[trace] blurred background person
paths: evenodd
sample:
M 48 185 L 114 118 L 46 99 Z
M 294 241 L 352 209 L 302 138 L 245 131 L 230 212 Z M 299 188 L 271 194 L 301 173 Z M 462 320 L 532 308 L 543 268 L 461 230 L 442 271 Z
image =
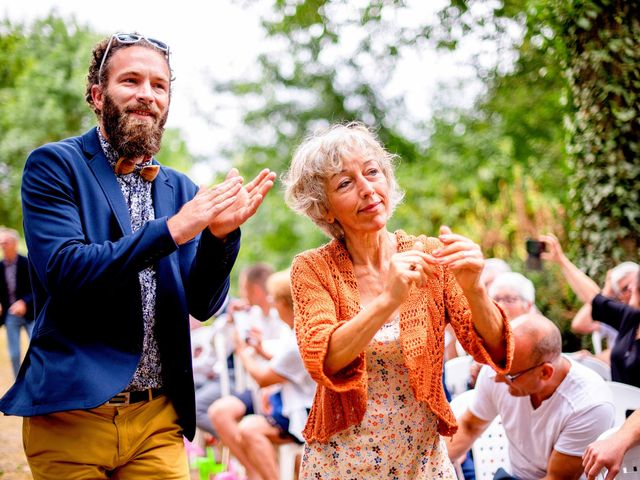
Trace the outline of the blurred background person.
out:
M 640 309 L 633 305 L 637 305 L 640 298 L 640 283 L 638 279 L 640 272 L 637 273 L 631 285 L 631 294 L 628 305 L 620 300 L 607 297 L 602 293 L 610 288 L 607 284 L 601 293 L 599 286 L 568 259 L 564 253 L 557 238 L 553 235 L 546 235 L 539 238 L 547 245 L 546 251 L 542 255 L 542 259 L 558 264 L 565 279 L 579 299 L 586 304 L 590 304 L 592 308 L 592 316 L 614 328 L 618 333 L 617 339 L 611 350 L 610 360 L 612 380 L 640 387 L 640 330 L 638 326 L 640 322 Z M 608 275 L 606 284 L 611 281 L 611 275 Z
M 240 422 L 219 422 L 222 416 L 216 413 L 217 401 L 211 408 L 212 420 L 224 444 L 229 446 L 231 453 L 243 463 L 249 479 L 278 480 L 277 454 L 274 445 L 293 442 L 303 444 L 302 431 L 306 423 L 308 412 L 312 404 L 316 386 L 304 367 L 293 330 L 294 320 L 289 271 L 282 271 L 269 276 L 268 289 L 274 304 L 283 322 L 288 327 L 288 332 L 276 341 L 277 347 L 266 365 L 258 364 L 251 352 L 251 347 L 239 337 L 237 343 L 236 352 L 247 372 L 255 381 L 260 388 L 271 387 L 262 414 L 245 416 Z
M 488 291 L 489 297 L 493 299 L 504 311 L 508 320 L 511 321 L 524 314 L 536 311 L 535 306 L 535 288 L 532 282 L 523 275 L 516 272 L 507 271 L 496 275 L 490 283 Z M 483 364 L 474 361 L 470 367 L 468 387 L 473 389 L 476 383 L 477 377 Z
M 511 272 L 512 270 L 508 263 L 504 260 L 499 258 L 486 258 L 485 262 L 481 273 L 480 280 L 487 290 L 488 290 L 495 277 L 502 273 Z
M 0 325 L 5 324 L 10 359 L 15 377 L 17 377 L 21 361 L 21 329 L 25 331 L 30 338 L 34 326 L 33 305 L 33 297 L 29 274 L 28 258 L 18 253 L 19 235 L 16 230 L 3 227 L 0 230 L 0 248 L 4 256 L 0 264 Z
M 572 331 L 578 334 L 592 334 L 595 332 L 599 332 L 601 339 L 605 344 L 605 348 L 600 352 L 601 345 L 594 345 L 595 352 L 597 357 L 609 364 L 611 349 L 615 343 L 618 334 L 617 330 L 606 323 L 593 318 L 591 303 L 585 303 L 580 309 L 573 319 L 571 325 Z M 606 280 L 602 290 L 602 295 L 636 307 L 639 307 L 637 299 L 631 304 L 634 282 L 639 270 L 638 264 L 631 262 L 623 262 L 610 270 L 607 274 Z
M 244 268 L 239 274 L 238 283 L 239 297 L 230 299 L 225 312 L 218 317 L 208 329 L 212 342 L 214 335 L 223 335 L 226 349 L 227 367 L 231 392 L 233 399 L 228 399 L 226 416 L 236 422 L 246 414 L 253 413 L 254 409 L 252 394 L 243 384 L 236 388 L 236 370 L 233 357 L 234 349 L 234 339 L 236 335 L 252 345 L 254 352 L 264 358 L 268 355 L 262 348 L 262 340 L 276 339 L 287 333 L 287 326 L 283 325 L 267 291 L 266 283 L 273 270 L 271 266 L 264 263 L 257 263 Z M 215 376 L 196 391 L 196 426 L 216 438 L 217 434 L 208 411 L 210 406 L 223 395 L 219 376 Z M 223 409 L 219 407 L 219 415 Z

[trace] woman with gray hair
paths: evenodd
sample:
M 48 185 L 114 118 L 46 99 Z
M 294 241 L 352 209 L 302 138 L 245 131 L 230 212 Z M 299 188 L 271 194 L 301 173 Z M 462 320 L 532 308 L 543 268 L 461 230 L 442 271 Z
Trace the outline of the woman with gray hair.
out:
M 522 314 L 530 312 L 535 302 L 535 288 L 532 282 L 523 275 L 516 272 L 506 272 L 496 276 L 488 290 L 488 295 L 503 308 L 509 320 L 511 320 Z
M 394 156 L 384 149 L 373 133 L 359 122 L 332 127 L 305 140 L 297 150 L 285 179 L 287 203 L 297 212 L 306 215 L 333 239 L 327 244 L 299 255 L 293 261 L 291 274 L 297 339 L 305 366 L 319 387 L 303 434 L 306 440 L 301 470 L 301 479 L 396 477 L 405 479 L 456 478 L 440 435 L 452 435 L 458 427 L 443 393 L 442 376 L 445 325 L 450 322 L 463 346 L 478 360 L 504 373 L 509 371 L 513 347 L 509 326 L 501 309 L 489 298 L 479 279 L 484 259 L 478 244 L 441 226 L 439 238 L 409 235 L 402 231 L 388 232 L 387 223 L 402 194 L 394 177 Z

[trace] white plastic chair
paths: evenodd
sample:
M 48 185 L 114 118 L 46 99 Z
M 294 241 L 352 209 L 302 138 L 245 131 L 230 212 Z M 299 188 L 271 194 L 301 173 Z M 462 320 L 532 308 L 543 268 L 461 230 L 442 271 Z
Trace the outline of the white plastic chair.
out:
M 468 383 L 470 375 L 470 367 L 474 359 L 470 355 L 466 355 L 461 357 L 456 357 L 446 361 L 444 364 L 445 382 L 448 390 L 452 397 L 452 398 L 468 390 Z
M 587 367 L 599 374 L 605 381 L 611 381 L 611 368 L 608 364 L 601 360 L 595 357 L 586 355 L 584 357 L 578 358 L 574 357 L 574 360 Z
M 218 331 L 213 338 L 213 344 L 217 360 L 216 365 L 216 372 L 219 376 L 220 379 L 221 395 L 226 396 L 230 395 L 231 391 L 230 378 L 227 361 L 227 351 L 226 338 L 224 334 Z
M 615 479 L 634 480 L 640 480 L 640 445 L 636 445 L 628 450 L 624 455 L 620 470 Z M 619 430 L 619 426 L 616 426 L 602 433 L 598 438 L 598 440 L 606 439 L 607 438 Z M 606 477 L 607 469 L 603 468 L 596 477 L 597 480 L 604 480 Z
M 603 341 L 601 332 L 598 330 L 596 330 L 592 332 L 591 337 L 594 353 L 596 355 L 602 353 L 603 347 Z
M 278 448 L 279 464 L 279 480 L 293 480 L 295 477 L 295 469 L 297 456 L 302 454 L 302 446 L 293 442 L 280 445 Z
M 605 382 L 611 390 L 615 408 L 615 416 L 614 427 L 619 427 L 627 419 L 627 410 L 635 410 L 640 408 L 640 388 L 630 385 L 618 382 Z
M 476 439 L 471 448 L 473 456 L 476 478 L 478 480 L 492 480 L 496 471 L 501 467 L 508 471 L 512 468 L 510 466 L 508 440 L 500 416 L 497 416 L 480 436 Z M 451 406 L 456 418 L 460 418 L 472 402 L 475 395 L 475 390 L 469 390 L 460 394 L 451 400 Z

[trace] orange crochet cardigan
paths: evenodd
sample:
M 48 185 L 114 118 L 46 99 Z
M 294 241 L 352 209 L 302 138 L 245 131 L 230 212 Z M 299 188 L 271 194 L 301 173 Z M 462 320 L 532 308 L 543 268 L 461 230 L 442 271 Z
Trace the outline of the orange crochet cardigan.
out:
M 303 434 L 307 441 L 328 442 L 332 435 L 362 421 L 367 403 L 367 372 L 364 351 L 351 365 L 331 376 L 326 375 L 323 367 L 331 335 L 339 326 L 353 318 L 360 310 L 360 298 L 351 258 L 342 242 L 335 240 L 319 248 L 297 255 L 293 262 L 291 274 L 296 334 L 301 354 L 307 370 L 318 385 L 313 405 Z M 445 396 L 442 381 L 445 323 L 451 323 L 461 344 L 477 361 L 490 365 L 499 372 L 505 373 L 509 370 L 513 353 L 513 342 L 510 328 L 503 313 L 505 327 L 504 336 L 507 355 L 505 364 L 501 366 L 494 364 L 472 324 L 468 303 L 452 273 L 446 267 L 438 267 L 426 286 L 412 291 L 400 308 L 400 341 L 412 389 L 417 400 L 425 402 L 439 418 L 438 430 L 441 435 L 452 435 L 457 429 L 456 422 Z M 442 245 L 437 238 L 417 237 L 396 231 L 398 251 L 409 250 L 418 239 L 426 246 L 425 251 L 429 252 Z

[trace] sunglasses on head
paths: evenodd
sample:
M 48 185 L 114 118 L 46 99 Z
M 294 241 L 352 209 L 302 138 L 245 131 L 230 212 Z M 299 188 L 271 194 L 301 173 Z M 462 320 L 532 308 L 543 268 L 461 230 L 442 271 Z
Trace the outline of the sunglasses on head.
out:
M 111 36 L 102 58 L 98 73 L 98 79 L 100 80 L 102 71 L 109 52 L 114 40 L 122 44 L 134 44 L 143 40 L 164 53 L 168 62 L 170 50 L 167 44 L 157 39 L 146 37 L 142 35 L 133 33 L 116 33 Z

